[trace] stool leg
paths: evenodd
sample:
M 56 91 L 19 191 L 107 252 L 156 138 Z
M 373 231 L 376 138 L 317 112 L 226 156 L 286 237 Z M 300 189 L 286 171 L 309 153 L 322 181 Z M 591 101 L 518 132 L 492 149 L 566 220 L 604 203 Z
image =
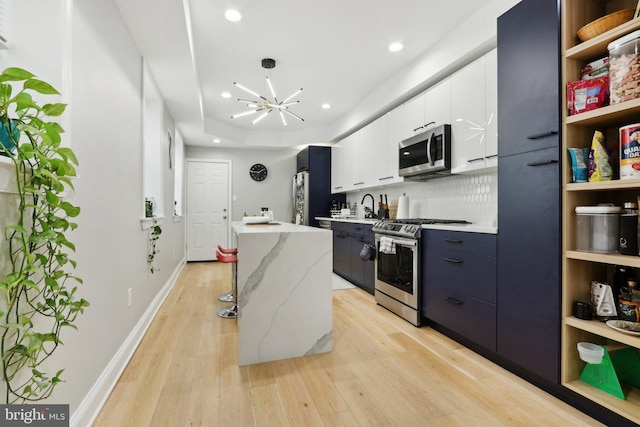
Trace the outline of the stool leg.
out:
M 233 289 L 227 293 L 223 294 L 222 294 L 217 297 L 219 301 L 224 302 L 234 302 Z M 224 250 L 219 244 L 218 246 L 219 252 L 224 253 L 238 253 L 228 250 Z
M 233 304 L 218 311 L 217 314 L 220 317 L 230 319 L 235 319 L 238 317 L 237 294 L 237 262 L 233 263 L 232 284 L 232 290 Z
M 234 300 L 233 291 L 230 291 L 230 292 L 223 294 L 222 294 L 218 296 L 218 300 L 222 302 L 233 302 Z

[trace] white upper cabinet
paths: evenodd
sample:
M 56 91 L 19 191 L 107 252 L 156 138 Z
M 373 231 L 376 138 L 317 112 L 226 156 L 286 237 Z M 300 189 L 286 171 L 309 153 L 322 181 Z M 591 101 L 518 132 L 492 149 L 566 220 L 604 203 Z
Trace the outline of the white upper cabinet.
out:
M 376 186 L 392 184 L 404 181 L 404 178 L 398 177 L 398 144 L 400 140 L 396 138 L 392 131 L 393 119 L 393 111 L 382 116 L 373 123 L 376 136 L 375 155 L 372 186 Z
M 452 145 L 452 173 L 466 173 L 497 166 L 497 55 L 495 49 L 452 75 L 451 79 Z
M 485 158 L 485 63 L 485 58 L 481 57 L 457 72 L 452 76 L 452 161 L 451 168 L 453 173 L 459 173 L 484 168 Z
M 359 172 L 358 155 L 359 135 L 357 131 L 332 147 L 331 154 L 332 167 L 331 170 L 331 189 L 332 193 L 340 193 L 353 190 Z
M 425 94 L 425 122 L 428 123 L 434 122 L 427 127 L 428 128 L 439 126 L 445 124 L 451 124 L 451 79 L 447 78 L 434 86 L 428 89 Z
M 497 92 L 497 49 L 494 49 L 485 55 L 485 68 L 486 80 L 485 85 L 486 89 L 485 94 L 486 103 L 485 120 L 485 159 L 487 168 L 497 168 L 498 162 L 498 139 L 497 116 L 498 101 Z
M 403 117 L 403 126 L 399 131 L 400 141 L 411 137 L 419 133 L 423 132 L 426 124 L 425 117 L 425 101 L 426 95 L 423 93 L 406 102 L 401 106 Z

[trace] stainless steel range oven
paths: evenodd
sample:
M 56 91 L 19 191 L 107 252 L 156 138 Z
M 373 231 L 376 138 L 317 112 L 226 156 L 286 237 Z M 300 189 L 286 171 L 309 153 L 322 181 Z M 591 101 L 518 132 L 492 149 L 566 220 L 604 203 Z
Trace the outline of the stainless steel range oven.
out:
M 375 260 L 375 268 L 376 274 L 374 295 L 377 303 L 393 312 L 416 326 L 420 326 L 421 320 L 420 306 L 421 302 L 421 268 L 420 264 L 421 254 L 421 224 L 466 223 L 466 221 L 456 220 L 421 219 L 399 219 L 397 220 L 387 220 L 376 222 L 373 227 L 377 252 Z

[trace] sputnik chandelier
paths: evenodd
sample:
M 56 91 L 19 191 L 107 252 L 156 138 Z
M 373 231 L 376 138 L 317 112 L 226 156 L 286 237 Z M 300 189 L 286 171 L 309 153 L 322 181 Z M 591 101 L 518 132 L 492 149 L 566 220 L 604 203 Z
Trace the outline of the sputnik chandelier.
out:
M 284 126 L 288 126 L 284 115 L 287 114 L 303 122 L 304 119 L 290 111 L 289 106 L 299 104 L 300 100 L 290 101 L 295 97 L 303 90 L 302 88 L 297 91 L 282 101 L 278 101 L 274 88 L 268 75 L 265 75 L 266 83 L 270 90 L 273 99 L 269 99 L 235 82 L 234 85 L 259 99 L 254 100 L 242 99 L 238 99 L 239 102 L 246 104 L 251 110 L 236 114 L 230 117 L 233 119 L 261 112 L 261 114 L 250 123 L 256 124 L 274 110 L 278 112 Z M 265 58 L 261 61 L 262 68 L 269 70 L 275 68 L 276 64 L 275 59 Z

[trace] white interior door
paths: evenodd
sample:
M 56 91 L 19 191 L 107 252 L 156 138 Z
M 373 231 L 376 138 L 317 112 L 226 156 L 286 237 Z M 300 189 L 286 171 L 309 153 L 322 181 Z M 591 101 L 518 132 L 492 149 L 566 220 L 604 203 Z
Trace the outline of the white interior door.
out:
M 228 241 L 230 214 L 229 209 L 229 162 L 213 162 L 187 161 L 187 261 L 206 261 L 215 259 L 215 252 L 218 244 L 226 248 Z

